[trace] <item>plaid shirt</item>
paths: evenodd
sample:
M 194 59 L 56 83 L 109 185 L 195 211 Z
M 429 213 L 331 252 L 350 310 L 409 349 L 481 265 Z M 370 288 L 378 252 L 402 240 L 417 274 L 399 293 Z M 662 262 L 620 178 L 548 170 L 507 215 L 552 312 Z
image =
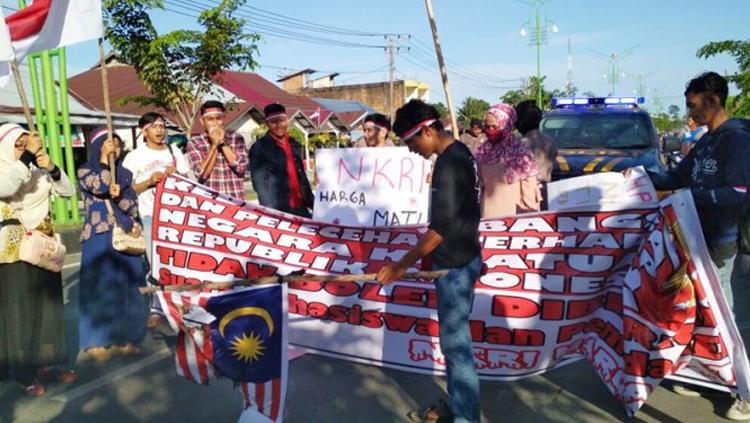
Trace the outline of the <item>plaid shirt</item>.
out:
M 245 174 L 248 163 L 248 157 L 244 137 L 234 132 L 226 131 L 224 141 L 236 154 L 237 162 L 236 166 L 231 166 L 223 154 L 219 150 L 214 167 L 208 178 L 204 179 L 199 177 L 198 181 L 212 189 L 241 200 L 246 200 L 244 185 Z M 211 145 L 208 135 L 204 133 L 191 139 L 187 147 L 186 156 L 195 175 L 201 175 L 203 171 L 202 162 L 208 155 Z

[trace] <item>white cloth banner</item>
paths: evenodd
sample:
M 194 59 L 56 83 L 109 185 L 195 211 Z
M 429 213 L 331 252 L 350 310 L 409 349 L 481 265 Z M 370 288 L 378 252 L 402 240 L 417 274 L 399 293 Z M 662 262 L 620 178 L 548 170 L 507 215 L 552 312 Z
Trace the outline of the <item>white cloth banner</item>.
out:
M 315 193 L 314 220 L 322 222 L 354 226 L 367 226 L 371 227 L 424 224 L 428 223 L 430 186 L 427 180 L 431 172 L 432 164 L 418 155 L 410 152 L 406 147 L 384 147 L 377 148 L 318 149 L 316 153 L 316 172 L 319 183 Z

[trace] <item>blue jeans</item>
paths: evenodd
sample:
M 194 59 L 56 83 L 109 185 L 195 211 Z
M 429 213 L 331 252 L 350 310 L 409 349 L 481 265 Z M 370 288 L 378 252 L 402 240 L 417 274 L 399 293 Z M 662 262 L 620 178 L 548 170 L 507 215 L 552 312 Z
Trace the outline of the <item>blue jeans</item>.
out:
M 734 264 L 737 253 L 735 243 L 726 243 L 710 246 L 709 253 L 714 264 L 717 270 L 717 275 L 720 281 L 722 290 L 731 309 L 734 309 L 733 292 L 732 285 Z
M 447 275 L 435 280 L 437 291 L 440 346 L 446 362 L 447 384 L 449 397 L 448 404 L 455 417 L 454 423 L 478 423 L 480 419 L 479 382 L 474 362 L 469 320 L 474 296 L 474 285 L 480 274 L 482 262 L 481 256 L 477 256 L 465 267 L 444 269 L 436 265 L 437 270 L 450 270 Z

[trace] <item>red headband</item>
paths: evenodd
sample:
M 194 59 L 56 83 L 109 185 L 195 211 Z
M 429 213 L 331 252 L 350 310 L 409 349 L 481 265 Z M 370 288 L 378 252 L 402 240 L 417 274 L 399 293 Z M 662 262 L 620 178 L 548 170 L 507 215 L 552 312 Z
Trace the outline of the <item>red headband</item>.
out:
M 376 124 L 375 122 L 369 121 L 367 122 L 365 122 L 364 126 L 367 127 L 375 127 L 388 132 L 391 130 L 386 127 L 381 125 Z
M 422 121 L 409 130 L 407 131 L 400 137 L 402 141 L 406 142 L 410 138 L 414 136 L 421 130 L 437 121 L 437 119 L 430 119 Z

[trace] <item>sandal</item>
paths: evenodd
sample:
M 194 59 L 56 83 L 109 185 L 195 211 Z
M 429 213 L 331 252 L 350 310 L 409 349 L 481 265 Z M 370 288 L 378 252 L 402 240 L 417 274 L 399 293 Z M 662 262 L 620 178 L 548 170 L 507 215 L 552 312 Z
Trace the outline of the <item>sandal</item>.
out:
M 45 387 L 41 384 L 37 383 L 33 383 L 27 386 L 22 386 L 25 395 L 33 397 L 40 397 L 44 395 L 46 391 Z
M 78 380 L 79 376 L 75 370 L 70 370 L 58 371 L 53 368 L 43 368 L 38 371 L 38 378 L 44 382 L 51 382 L 56 381 L 63 384 L 70 384 L 74 383 Z
M 88 356 L 98 363 L 102 363 L 106 362 L 110 360 L 112 356 L 111 352 L 107 348 L 101 347 L 96 347 L 92 348 L 89 348 L 84 351 Z
M 112 347 L 114 352 L 124 356 L 137 356 L 141 354 L 141 349 L 132 343 L 129 343 L 123 346 L 116 346 Z
M 444 400 L 439 400 L 436 405 L 432 405 L 420 411 L 412 411 L 407 413 L 407 417 L 413 422 L 418 423 L 452 423 L 454 419 L 454 415 L 450 410 L 447 404 Z
M 147 320 L 146 325 L 147 329 L 152 329 L 160 325 L 165 322 L 165 320 L 161 315 L 157 314 L 151 314 Z

